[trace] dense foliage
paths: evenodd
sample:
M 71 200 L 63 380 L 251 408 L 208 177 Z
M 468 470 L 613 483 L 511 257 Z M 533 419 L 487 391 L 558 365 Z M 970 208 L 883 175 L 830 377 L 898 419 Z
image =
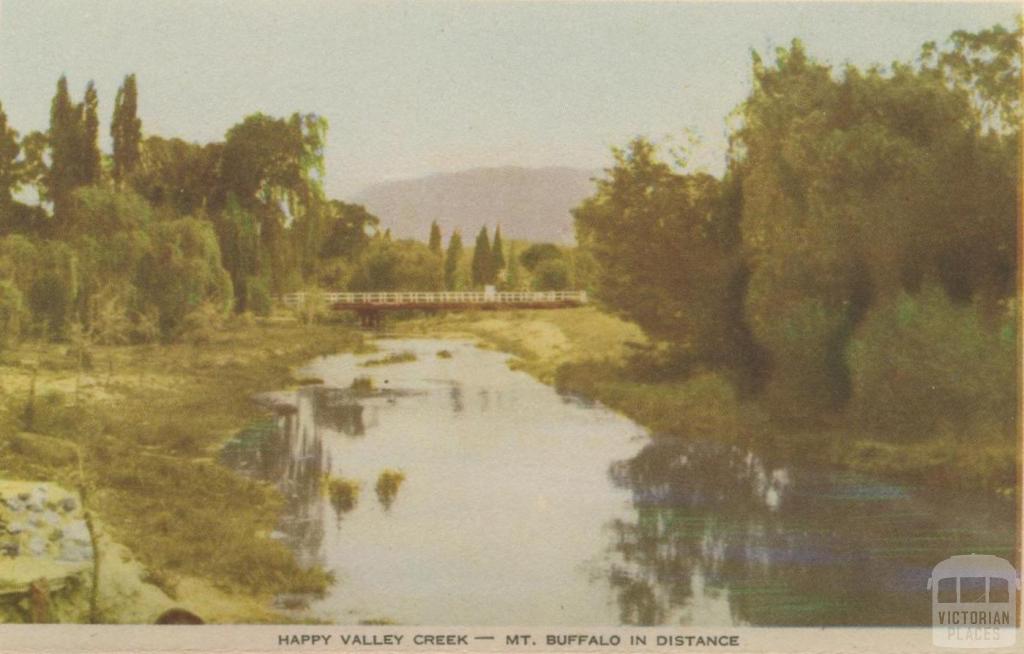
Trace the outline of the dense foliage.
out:
M 722 179 L 688 171 L 681 156 L 666 162 L 652 143 L 641 138 L 614 152 L 614 164 L 574 214 L 581 248 L 597 264 L 596 295 L 609 307 L 632 320 L 686 363 L 678 371 L 713 368 L 729 372 L 742 390 L 760 394 L 776 419 L 812 425 L 848 414 L 880 434 L 906 439 L 948 432 L 966 438 L 1011 436 L 1015 412 L 1017 221 L 1020 138 L 1020 32 L 998 27 L 975 34 L 956 32 L 945 49 L 927 43 L 918 62 L 862 70 L 849 65 L 837 70 L 814 60 L 798 40 L 769 59 L 753 54 L 753 89 L 737 111 L 739 125 L 732 134 L 728 168 Z

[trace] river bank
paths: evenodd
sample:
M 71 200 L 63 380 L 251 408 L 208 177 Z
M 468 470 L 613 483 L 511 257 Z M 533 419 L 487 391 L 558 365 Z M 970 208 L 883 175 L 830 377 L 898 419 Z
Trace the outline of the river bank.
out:
M 112 602 L 102 620 L 114 622 L 146 620 L 149 613 L 137 603 L 162 595 L 211 622 L 264 622 L 282 619 L 270 609 L 270 599 L 279 593 L 323 591 L 331 580 L 323 570 L 300 568 L 289 550 L 268 537 L 279 517 L 282 498 L 277 490 L 235 474 L 215 462 L 220 446 L 237 430 L 267 413 L 249 399 L 256 392 L 282 389 L 295 384 L 293 369 L 322 354 L 352 351 L 364 346 L 360 333 L 338 325 L 304 326 L 290 322 L 238 323 L 199 344 L 93 347 L 81 366 L 67 344 L 28 342 L 0 354 L 0 478 L 57 482 L 70 489 L 80 486 L 75 447 L 82 452 L 90 507 L 103 525 L 103 536 L 119 554 L 111 560 L 135 556 L 138 566 L 124 566 L 122 578 L 114 579 L 118 565 L 102 565 L 101 586 L 123 584 L 127 593 L 139 593 L 136 604 Z M 112 558 L 101 548 L 101 562 Z M 124 577 L 141 574 L 141 582 Z
M 657 433 L 732 440 L 784 451 L 811 462 L 866 474 L 893 481 L 950 491 L 963 489 L 993 495 L 1006 502 L 1015 500 L 1018 457 L 1014 442 L 966 443 L 942 437 L 908 444 L 890 442 L 880 436 L 862 433 L 855 425 L 844 424 L 841 416 L 816 430 L 796 430 L 771 423 L 767 413 L 756 401 L 740 401 L 728 379 L 714 371 L 699 373 L 683 380 L 651 381 L 629 364 L 629 353 L 648 342 L 638 327 L 590 307 L 564 311 L 515 311 L 481 314 L 447 314 L 395 322 L 393 328 L 398 335 L 471 336 L 487 346 L 515 355 L 510 365 L 562 390 L 597 400 Z

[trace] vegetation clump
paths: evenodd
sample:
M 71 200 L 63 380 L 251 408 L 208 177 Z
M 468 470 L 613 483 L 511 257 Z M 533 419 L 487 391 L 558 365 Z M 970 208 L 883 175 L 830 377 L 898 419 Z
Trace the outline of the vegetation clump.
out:
M 389 510 L 397 495 L 399 488 L 406 478 L 404 473 L 400 470 L 386 469 L 379 474 L 375 487 L 375 490 L 379 501 L 385 510 Z
M 327 486 L 328 496 L 331 503 L 338 515 L 349 512 L 355 508 L 357 504 L 361 488 L 361 484 L 357 481 L 333 477 L 328 479 Z
M 365 367 L 369 367 L 412 362 L 417 360 L 417 355 L 411 351 L 402 351 L 389 353 L 383 357 L 365 361 L 361 365 Z
M 353 380 L 350 386 L 352 391 L 367 393 L 375 390 L 375 385 L 372 378 L 368 376 L 356 376 Z

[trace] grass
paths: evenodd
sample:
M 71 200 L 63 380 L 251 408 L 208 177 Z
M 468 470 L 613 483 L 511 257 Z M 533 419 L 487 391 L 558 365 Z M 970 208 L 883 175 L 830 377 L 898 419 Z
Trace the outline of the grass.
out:
M 351 390 L 358 392 L 365 393 L 372 392 L 375 388 L 372 378 L 368 376 L 356 376 L 353 380 L 350 386 Z
M 410 362 L 418 360 L 416 354 L 410 351 L 397 352 L 389 353 L 383 357 L 365 361 L 361 365 L 365 367 L 369 367 Z
M 333 326 L 304 326 L 269 322 L 262 325 L 244 325 L 216 334 L 208 345 L 96 347 L 93 358 L 110 363 L 80 375 L 64 344 L 26 343 L 0 356 L 0 478 L 56 481 L 72 489 L 78 483 L 74 460 L 49 443 L 66 440 L 82 448 L 85 455 L 85 474 L 92 505 L 114 540 L 127 546 L 167 588 L 177 587 L 183 601 L 211 607 L 204 619 L 217 621 L 217 605 L 198 595 L 205 588 L 218 597 L 232 620 L 272 619 L 265 615 L 239 615 L 230 598 L 236 595 L 244 605 L 256 598 L 287 592 L 322 592 L 332 580 L 323 570 L 300 568 L 290 551 L 268 536 L 278 520 L 282 499 L 275 488 L 239 476 L 214 461 L 221 444 L 239 428 L 265 414 L 249 398 L 254 393 L 293 385 L 293 367 L 321 354 L 361 349 L 360 334 Z M 33 395 L 31 425 L 24 423 L 29 396 Z M 176 584 L 176 578 L 190 579 L 188 584 Z

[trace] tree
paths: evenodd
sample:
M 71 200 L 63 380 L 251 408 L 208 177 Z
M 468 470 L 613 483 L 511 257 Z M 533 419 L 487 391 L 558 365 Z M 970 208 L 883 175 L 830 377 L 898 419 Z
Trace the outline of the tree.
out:
M 136 285 L 145 305 L 141 313 L 148 313 L 152 306 L 158 312 L 160 329 L 166 338 L 179 337 L 186 326 L 185 318 L 207 303 L 222 315 L 232 308 L 234 296 L 231 277 L 221 265 L 221 254 L 216 234 L 209 222 L 192 218 L 157 222 L 151 227 L 153 247 L 141 260 Z
M 325 202 L 321 182 L 324 173 L 323 150 L 327 125 L 324 119 L 314 114 L 294 114 L 288 119 L 275 118 L 258 113 L 248 116 L 227 132 L 220 168 L 226 198 L 234 196 L 243 208 L 253 212 L 259 219 L 261 248 L 265 255 L 261 260 L 267 267 L 272 292 L 282 293 L 302 285 L 302 255 L 310 252 L 313 239 L 321 229 L 315 223 Z
M 524 250 L 519 256 L 519 260 L 528 270 L 533 271 L 543 260 L 560 258 L 563 256 L 561 250 L 555 245 L 551 243 L 541 243 L 531 245 Z
M 116 185 L 120 185 L 136 168 L 141 158 L 142 137 L 141 132 L 141 121 L 137 115 L 137 87 L 135 74 L 131 74 L 126 76 L 118 90 L 110 129 L 113 142 L 113 177 Z
M 48 169 L 45 159 L 46 150 L 49 146 L 48 137 L 45 132 L 33 131 L 21 138 L 21 149 L 22 155 L 18 165 L 18 179 L 21 184 L 35 187 L 40 204 L 46 195 L 45 186 L 48 174 Z
M 749 342 L 745 339 L 741 308 L 742 262 L 737 243 L 724 239 L 717 224 L 735 219 L 717 210 L 722 183 L 707 174 L 690 174 L 659 159 L 655 144 L 637 138 L 626 147 L 613 149 L 615 164 L 597 184 L 597 192 L 573 211 L 581 251 L 597 263 L 595 294 L 616 312 L 636 322 L 654 339 L 673 345 L 693 360 L 708 364 L 747 370 L 757 366 Z M 550 281 L 568 267 L 561 253 L 554 257 L 555 249 L 535 246 L 520 256 L 525 265 L 529 253 L 536 259 L 535 277 L 541 269 Z
M 499 224 L 496 228 L 492 246 L 491 247 L 491 258 L 492 282 L 496 280 L 498 275 L 505 269 L 506 265 L 504 254 L 504 249 Z
M 445 257 L 444 266 L 444 276 L 445 288 L 449 290 L 455 290 L 460 286 L 459 271 L 463 248 L 460 231 L 456 229 L 452 232 Z
M 440 256 L 443 248 L 442 241 L 442 236 L 440 228 L 437 222 L 433 220 L 430 230 L 428 247 L 433 252 Z
M 394 291 L 398 290 L 421 291 L 436 291 L 442 288 L 441 268 L 437 264 L 437 256 L 423 242 L 411 240 L 399 240 L 389 241 L 377 238 L 362 257 L 352 277 L 349 287 L 351 291 Z
M 511 242 L 510 247 L 505 286 L 510 290 L 514 291 L 521 290 L 522 283 L 519 258 L 516 252 L 515 242 Z
M 203 145 L 189 143 L 177 138 L 167 139 L 151 135 L 142 141 L 140 159 L 133 166 L 129 181 L 132 188 L 154 205 L 172 207 L 180 216 L 193 215 L 205 209 L 215 212 L 221 210 L 227 204 L 220 173 L 223 143 L 214 143 Z
M 471 276 L 473 285 L 478 287 L 484 285 L 492 283 L 493 279 L 492 260 L 490 248 L 490 240 L 488 236 L 486 226 L 483 226 L 478 234 L 474 248 L 471 266 Z
M 555 291 L 566 290 L 569 285 L 569 269 L 567 263 L 562 259 L 548 259 L 540 264 L 534 272 L 533 281 L 533 286 L 535 290 L 542 291 Z
M 362 253 L 376 234 L 380 222 L 378 217 L 371 213 L 362 205 L 350 204 L 337 200 L 331 200 L 329 204 L 331 209 L 327 234 L 320 251 L 320 256 L 326 258 L 342 257 L 353 260 Z
M 18 159 L 21 148 L 16 131 L 8 125 L 7 116 L 0 103 L 0 218 L 8 211 L 13 200 L 13 195 L 20 188 L 21 180 L 19 173 Z
M 79 183 L 83 185 L 92 185 L 100 181 L 101 175 L 101 157 L 98 140 L 99 132 L 98 105 L 98 98 L 94 83 L 90 81 L 86 88 L 84 99 L 84 114 L 81 134 L 82 138 L 81 149 L 81 170 Z
M 48 137 L 51 163 L 47 178 L 47 195 L 54 205 L 54 215 L 58 221 L 62 221 L 67 204 L 78 179 L 77 159 L 79 138 L 78 129 L 78 111 L 72 102 L 68 90 L 67 79 L 62 74 L 57 84 L 57 90 L 51 104 L 50 125 Z

